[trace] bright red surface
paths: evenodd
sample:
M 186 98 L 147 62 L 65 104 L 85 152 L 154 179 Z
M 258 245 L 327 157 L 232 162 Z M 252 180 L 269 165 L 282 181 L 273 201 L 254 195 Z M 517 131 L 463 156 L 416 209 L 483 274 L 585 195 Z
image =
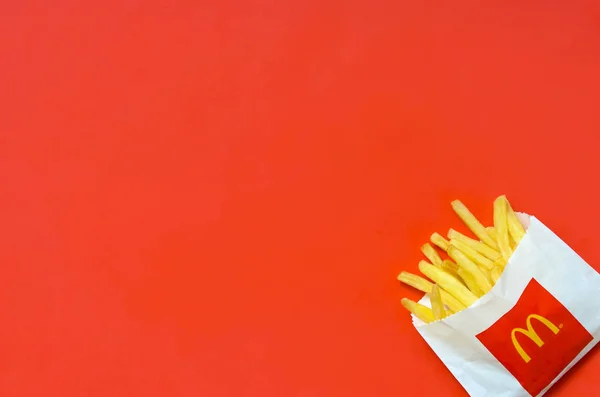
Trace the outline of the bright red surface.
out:
M 599 269 L 597 186 L 600 126 L 600 6 L 597 1 L 496 2 L 466 1 L 212 1 L 10 1 L 0 6 L 0 396 L 45 396 L 384 397 L 419 391 L 421 396 L 463 396 L 463 390 L 413 329 L 398 300 L 419 295 L 395 281 L 400 269 L 416 270 L 420 246 L 431 233 L 460 225 L 449 207 L 450 199 L 460 198 L 489 223 L 493 197 L 505 192 L 516 209 L 534 213 Z M 592 353 L 553 390 L 552 396 L 597 395 L 600 354 Z

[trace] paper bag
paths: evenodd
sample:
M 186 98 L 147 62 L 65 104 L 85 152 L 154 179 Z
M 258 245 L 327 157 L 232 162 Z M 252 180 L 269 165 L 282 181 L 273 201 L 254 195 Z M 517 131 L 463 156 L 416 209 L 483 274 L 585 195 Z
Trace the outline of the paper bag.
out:
M 534 217 L 527 217 L 527 232 L 510 259 L 501 277 L 492 290 L 467 309 L 433 323 L 425 324 L 413 316 L 413 324 L 429 345 L 471 396 L 481 397 L 488 396 L 500 397 L 541 396 L 597 343 L 600 337 L 600 275 L 548 228 Z M 424 296 L 420 303 L 430 306 L 428 296 Z

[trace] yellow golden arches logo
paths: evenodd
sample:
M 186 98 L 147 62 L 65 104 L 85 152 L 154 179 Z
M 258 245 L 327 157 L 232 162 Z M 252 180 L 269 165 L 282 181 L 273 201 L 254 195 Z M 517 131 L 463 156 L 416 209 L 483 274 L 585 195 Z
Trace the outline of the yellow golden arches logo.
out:
M 514 346 L 517 351 L 523 360 L 527 363 L 531 361 L 531 357 L 525 352 L 521 345 L 516 338 L 516 334 L 520 333 L 526 336 L 535 343 L 538 347 L 542 347 L 544 343 L 537 333 L 535 331 L 532 326 L 531 320 L 535 319 L 543 324 L 555 334 L 555 335 L 559 333 L 560 329 L 547 319 L 544 317 L 537 314 L 532 314 L 527 317 L 526 322 L 527 330 L 520 328 L 516 328 L 512 330 L 511 334 L 511 338 Z

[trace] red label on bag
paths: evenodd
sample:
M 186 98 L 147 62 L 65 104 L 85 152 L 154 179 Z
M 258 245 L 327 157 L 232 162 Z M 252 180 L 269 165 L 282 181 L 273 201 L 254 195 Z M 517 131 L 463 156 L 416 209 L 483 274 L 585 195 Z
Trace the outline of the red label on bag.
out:
M 500 363 L 518 380 L 525 390 L 534 396 L 541 392 L 594 338 L 562 304 L 536 281 L 532 278 L 514 307 L 489 328 L 476 336 Z

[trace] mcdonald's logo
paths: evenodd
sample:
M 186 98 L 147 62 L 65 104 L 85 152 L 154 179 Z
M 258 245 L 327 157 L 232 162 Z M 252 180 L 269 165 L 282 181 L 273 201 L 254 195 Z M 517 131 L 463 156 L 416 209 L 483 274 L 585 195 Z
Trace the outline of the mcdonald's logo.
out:
M 515 348 L 523 360 L 527 363 L 531 361 L 531 357 L 526 353 L 517 339 L 516 335 L 519 333 L 525 335 L 539 347 L 543 347 L 544 342 L 533 328 L 531 321 L 534 318 L 551 330 L 555 335 L 559 333 L 560 329 L 546 318 L 537 314 L 532 314 L 527 317 L 526 322 L 527 329 L 519 328 L 512 329 L 511 336 L 512 342 Z
M 536 280 L 532 278 L 514 307 L 489 328 L 477 335 L 478 339 L 488 350 L 517 380 L 527 392 L 534 396 L 544 390 L 593 339 L 592 335 L 588 332 L 566 307 L 562 304 Z

